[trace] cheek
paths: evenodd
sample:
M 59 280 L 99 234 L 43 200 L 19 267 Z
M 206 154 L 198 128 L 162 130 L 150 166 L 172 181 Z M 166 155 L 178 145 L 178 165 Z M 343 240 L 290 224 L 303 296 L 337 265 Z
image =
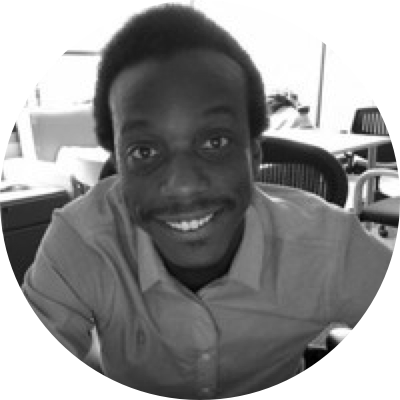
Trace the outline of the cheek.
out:
M 254 179 L 253 166 L 252 159 L 250 153 L 246 152 L 237 157 L 231 165 L 227 167 L 228 170 L 225 175 L 223 181 L 230 182 L 229 184 L 235 191 L 243 192 L 241 191 L 247 192 L 251 190 Z M 244 193 L 240 193 L 243 195 Z
M 149 204 L 149 199 L 154 198 L 153 192 L 151 187 L 140 180 L 131 177 L 126 175 L 123 171 L 120 171 L 123 196 L 126 207 L 131 217 L 135 222 L 140 224 L 140 210 L 145 206 Z
M 118 140 L 115 141 L 116 155 L 116 162 L 118 170 L 121 180 L 122 191 L 125 204 L 131 217 L 136 220 L 137 209 L 144 200 L 142 198 L 143 192 L 142 183 L 138 180 L 131 176 L 124 161 L 122 154 L 121 146 Z M 116 139 L 118 137 L 116 134 Z
M 213 192 L 218 193 L 222 196 L 226 196 L 232 199 L 236 205 L 236 213 L 239 214 L 246 210 L 251 201 L 253 190 L 252 170 L 246 161 L 241 163 L 238 158 L 237 161 L 232 167 L 228 166 L 222 170 L 217 171 L 213 181 Z
M 243 207 L 246 208 L 251 201 L 252 191 L 253 186 L 252 175 L 251 170 L 248 170 L 247 173 L 243 172 L 239 179 L 236 180 L 235 191 L 236 192 L 238 201 L 241 202 Z

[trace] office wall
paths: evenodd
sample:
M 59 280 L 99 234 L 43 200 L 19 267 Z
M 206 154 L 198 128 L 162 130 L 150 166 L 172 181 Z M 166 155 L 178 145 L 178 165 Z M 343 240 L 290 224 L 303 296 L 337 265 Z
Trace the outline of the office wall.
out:
M 321 127 L 334 130 L 350 130 L 351 125 L 354 114 L 356 108 L 372 106 L 375 105 L 368 90 L 367 82 L 362 82 L 358 80 L 356 73 L 352 68 L 351 64 L 344 59 L 340 57 L 340 52 L 336 52 L 327 46 L 323 88 L 321 122 Z
M 192 1 L 186 0 L 178 3 L 190 4 L 202 11 L 234 35 L 251 55 L 262 74 L 267 93 L 279 90 L 290 90 L 297 94 L 301 103 L 310 106 L 310 119 L 315 125 L 317 113 L 321 66 L 322 43 L 317 32 L 313 32 L 313 27 L 299 20 L 297 25 L 288 22 L 285 15 L 275 15 L 273 6 L 266 7 L 264 2 L 260 1 L 249 2 L 244 0 L 236 1 L 196 0 Z M 343 60 L 328 46 L 326 55 L 320 124 L 323 129 L 338 130 L 349 129 L 355 108 L 374 104 L 362 83 L 357 81 L 356 76 L 350 65 Z M 96 77 L 96 69 L 99 56 L 64 56 L 49 69 L 39 84 L 41 105 L 47 108 L 65 109 L 72 105 L 91 101 Z M 106 6 L 99 7 L 96 18 L 86 35 L 71 41 L 70 50 L 98 51 L 117 28 L 132 14 L 150 6 L 162 3 L 162 1 L 139 1 L 133 3 L 128 7 L 116 10 Z M 37 100 L 33 94 L 33 103 Z
M 310 115 L 312 123 L 316 123 L 321 69 L 322 42 L 314 28 L 313 24 L 308 21 L 293 18 L 294 9 L 288 9 L 286 14 L 279 14 L 280 9 L 275 9 L 273 5 L 258 1 L 251 2 L 242 0 L 233 2 L 209 0 L 194 0 L 194 6 L 203 11 L 222 25 L 238 39 L 249 52 L 255 61 L 261 72 L 268 92 L 278 89 L 288 89 L 298 94 L 300 102 L 310 106 Z M 339 52 L 335 53 L 328 45 L 326 53 L 320 121 L 321 128 L 337 131 L 349 129 L 356 108 L 375 104 L 366 90 L 367 83 L 359 82 L 351 64 L 342 59 Z
M 208 0 L 194 0 L 194 6 L 204 12 L 230 32 L 251 55 L 262 75 L 266 89 L 268 93 L 278 90 L 291 90 L 297 94 L 301 103 L 310 106 L 311 121 L 315 121 L 318 97 L 320 63 L 322 44 L 319 39 L 303 27 L 300 20 L 298 26 L 287 23 L 284 15 L 275 15 L 273 6 L 268 6 L 262 1 L 251 2 L 242 0 L 233 2 Z

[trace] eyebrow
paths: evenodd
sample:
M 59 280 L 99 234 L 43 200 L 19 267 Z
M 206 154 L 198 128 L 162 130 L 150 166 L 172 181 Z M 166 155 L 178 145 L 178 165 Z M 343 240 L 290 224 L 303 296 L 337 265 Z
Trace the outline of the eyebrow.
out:
M 141 129 L 145 128 L 149 126 L 149 121 L 145 119 L 137 118 L 139 119 L 130 119 L 126 121 L 122 124 L 121 131 L 122 134 L 134 130 Z
M 227 116 L 233 119 L 236 119 L 236 115 L 232 108 L 228 106 L 224 105 L 216 105 L 205 109 L 202 113 L 203 116 L 208 117 L 216 116 L 218 115 L 223 116 Z M 130 131 L 135 130 L 145 129 L 151 125 L 151 121 L 145 118 L 134 118 L 130 119 L 123 123 L 121 130 L 122 135 L 123 134 Z
M 234 118 L 236 117 L 236 115 L 232 109 L 231 107 L 224 105 L 217 105 L 206 109 L 203 113 L 204 116 L 211 116 L 220 114 L 221 115 L 227 115 Z

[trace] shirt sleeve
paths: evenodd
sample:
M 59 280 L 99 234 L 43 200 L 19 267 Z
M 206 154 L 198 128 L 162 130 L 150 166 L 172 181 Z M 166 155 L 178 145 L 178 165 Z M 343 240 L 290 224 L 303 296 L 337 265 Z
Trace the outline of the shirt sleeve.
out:
M 367 310 L 377 293 L 382 283 L 390 263 L 392 252 L 387 246 L 382 243 L 363 228 L 356 216 L 352 216 L 347 236 L 347 245 L 343 254 L 343 262 L 338 271 L 335 290 L 336 296 L 336 303 L 334 320 L 345 323 L 351 327 L 354 327 Z
M 54 218 L 40 246 L 34 262 L 26 274 L 22 289 L 28 301 L 42 322 L 49 330 L 63 345 L 80 359 L 84 359 L 91 346 L 91 338 L 90 331 L 94 324 L 94 303 L 90 283 L 89 268 L 84 269 L 85 263 L 90 263 L 90 252 L 84 249 L 81 238 L 60 218 Z

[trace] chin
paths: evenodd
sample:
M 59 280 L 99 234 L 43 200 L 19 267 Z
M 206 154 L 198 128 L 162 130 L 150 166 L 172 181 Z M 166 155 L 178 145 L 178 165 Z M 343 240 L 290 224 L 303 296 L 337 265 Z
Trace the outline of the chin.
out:
M 163 260 L 180 267 L 191 268 L 199 268 L 210 267 L 222 263 L 226 263 L 231 260 L 239 245 L 244 231 L 244 216 L 235 209 L 224 208 L 226 209 L 220 209 L 209 219 L 203 225 L 197 226 L 191 229 L 181 229 L 168 222 L 157 219 L 152 219 L 147 225 L 145 229 L 152 238 L 159 252 L 162 256 Z M 242 221 L 239 225 L 236 221 Z
M 196 269 L 210 267 L 217 264 L 224 259 L 224 254 L 216 253 L 211 250 L 212 249 L 202 248 L 200 252 L 199 249 L 195 249 L 191 248 L 184 251 L 177 251 L 177 249 L 169 254 L 169 252 L 163 252 L 163 259 L 177 266 L 183 267 L 189 269 Z

